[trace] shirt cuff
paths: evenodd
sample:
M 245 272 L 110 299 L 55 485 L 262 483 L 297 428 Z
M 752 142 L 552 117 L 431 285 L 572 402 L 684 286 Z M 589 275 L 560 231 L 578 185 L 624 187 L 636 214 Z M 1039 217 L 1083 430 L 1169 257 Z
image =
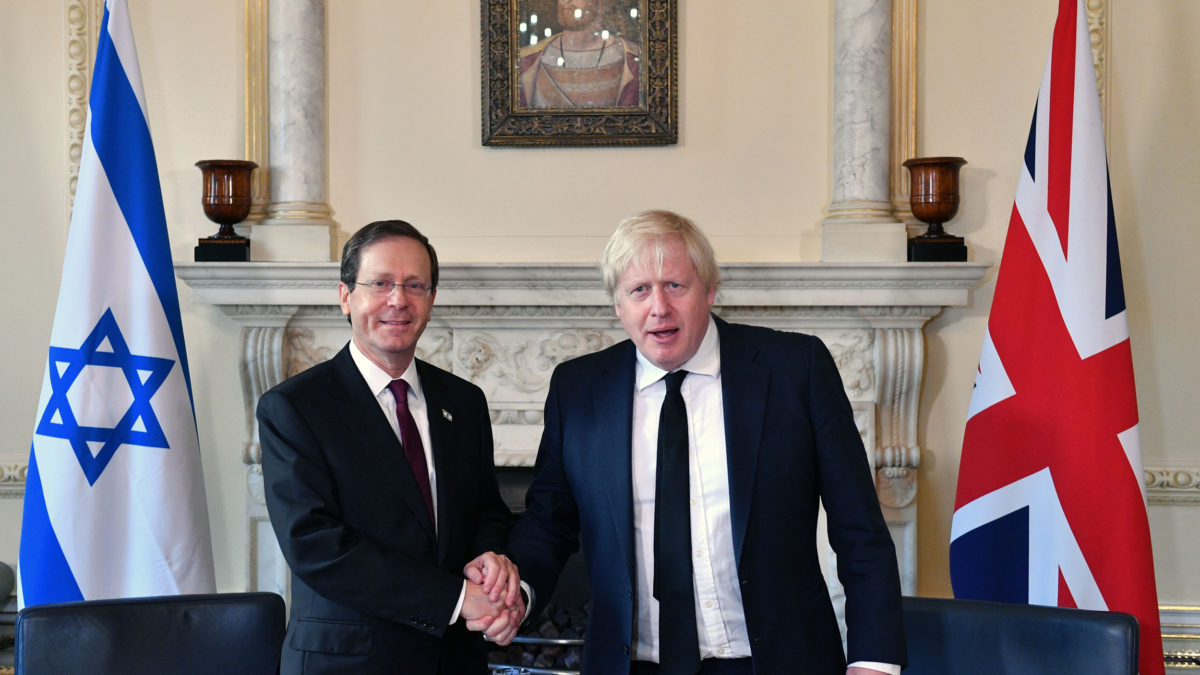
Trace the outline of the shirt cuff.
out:
M 467 581 L 465 579 L 457 602 L 449 622 L 449 625 L 456 623 L 460 615 L 465 599 L 466 585 Z
M 863 661 L 850 663 L 848 667 L 858 667 L 869 668 L 893 675 L 901 675 L 901 667 L 897 665 L 877 662 Z
M 535 602 L 535 595 L 533 590 L 529 584 L 522 580 L 520 583 L 521 590 L 525 593 L 526 599 L 526 614 L 523 620 L 523 623 L 529 620 L 533 615 L 533 609 Z

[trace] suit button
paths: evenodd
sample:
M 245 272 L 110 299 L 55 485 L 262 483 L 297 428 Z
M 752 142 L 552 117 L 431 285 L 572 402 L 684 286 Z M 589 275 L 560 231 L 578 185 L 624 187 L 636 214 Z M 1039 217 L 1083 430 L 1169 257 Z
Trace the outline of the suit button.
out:
M 740 582 L 742 586 L 746 586 L 749 584 L 749 580 L 748 579 L 744 579 Z
M 633 594 L 631 590 L 627 590 L 627 598 L 631 599 L 633 598 Z
M 623 652 L 625 656 L 629 656 L 630 654 L 630 650 L 629 646 L 625 645 L 627 646 L 623 646 Z

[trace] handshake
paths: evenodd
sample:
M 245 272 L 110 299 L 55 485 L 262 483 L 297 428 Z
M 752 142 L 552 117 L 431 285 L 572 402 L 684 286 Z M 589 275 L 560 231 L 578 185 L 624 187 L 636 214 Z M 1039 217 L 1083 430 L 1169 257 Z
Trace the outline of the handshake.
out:
M 527 609 L 520 590 L 520 580 L 517 566 L 504 555 L 488 552 L 474 559 L 463 568 L 463 572 L 468 581 L 460 614 L 469 630 L 483 632 L 485 639 L 503 646 L 510 644 L 525 617 Z

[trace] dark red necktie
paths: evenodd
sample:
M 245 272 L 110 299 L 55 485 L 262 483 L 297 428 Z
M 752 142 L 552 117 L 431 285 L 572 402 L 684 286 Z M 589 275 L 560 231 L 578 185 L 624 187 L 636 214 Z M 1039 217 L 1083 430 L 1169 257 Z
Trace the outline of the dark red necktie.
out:
M 414 419 L 409 409 L 407 398 L 408 383 L 400 378 L 390 382 L 388 386 L 395 399 L 398 424 L 404 452 L 425 502 L 432 521 L 436 524 L 432 499 L 427 462 L 420 435 Z

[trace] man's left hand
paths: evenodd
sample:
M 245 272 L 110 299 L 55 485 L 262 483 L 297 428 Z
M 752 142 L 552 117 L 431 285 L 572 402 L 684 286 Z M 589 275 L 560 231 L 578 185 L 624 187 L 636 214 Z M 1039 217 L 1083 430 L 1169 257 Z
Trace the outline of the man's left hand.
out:
M 476 584 L 481 584 L 490 601 L 497 602 L 503 597 L 506 607 L 513 608 L 521 601 L 520 580 L 517 566 L 505 556 L 492 552 L 486 552 L 470 562 L 464 567 L 463 572 L 467 579 Z

